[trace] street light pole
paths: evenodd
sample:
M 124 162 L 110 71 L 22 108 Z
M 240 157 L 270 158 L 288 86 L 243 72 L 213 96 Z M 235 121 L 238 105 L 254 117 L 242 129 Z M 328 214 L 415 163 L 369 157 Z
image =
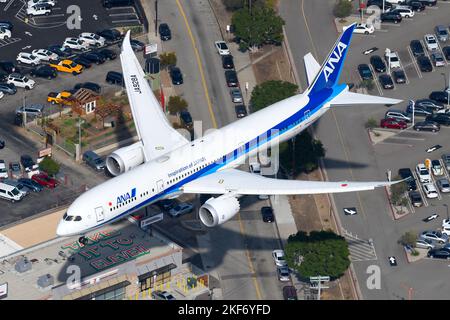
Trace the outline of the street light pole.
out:
M 157 28 L 158 18 L 158 0 L 155 0 L 155 36 L 159 35 L 158 34 Z

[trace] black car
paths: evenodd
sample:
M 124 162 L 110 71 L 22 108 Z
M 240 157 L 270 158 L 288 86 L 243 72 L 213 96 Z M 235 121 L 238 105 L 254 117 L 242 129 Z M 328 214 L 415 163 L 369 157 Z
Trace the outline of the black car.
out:
M 90 61 L 97 64 L 103 64 L 105 61 L 106 60 L 104 56 L 96 52 L 90 52 L 88 53 L 84 53 L 79 56 Z
M 130 42 L 131 46 L 134 51 L 143 51 L 145 47 L 145 44 L 142 42 L 135 39 L 131 39 Z
M 444 247 L 445 248 L 433 249 L 429 250 L 427 254 L 427 257 L 442 259 L 450 259 L 450 251 L 449 249 Z
M 74 90 L 78 90 L 81 88 L 85 88 L 93 91 L 99 94 L 101 91 L 101 86 L 95 83 L 91 82 L 85 82 L 83 83 L 79 83 L 74 86 Z
M 193 123 L 191 115 L 188 111 L 181 111 L 180 114 L 180 118 L 182 122 L 185 127 L 190 128 L 193 126 Z
M 84 67 L 82 68 L 90 68 L 92 65 L 91 61 L 87 59 L 80 56 L 72 59 L 72 61 L 82 66 Z
M 117 55 L 113 50 L 107 49 L 102 49 L 98 51 L 97 52 L 97 53 L 105 57 L 105 59 L 109 60 L 113 60 L 116 59 Z
M 180 68 L 176 67 L 172 67 L 170 70 L 170 75 L 172 82 L 172 84 L 177 85 L 183 84 L 183 76 L 181 72 Z
M 384 13 L 381 13 L 380 18 L 381 21 L 384 22 L 392 22 L 396 24 L 401 22 L 402 20 L 402 18 L 400 14 L 392 12 L 388 12 Z
M 396 70 L 394 71 L 393 72 L 393 77 L 395 81 L 397 84 L 406 83 L 406 76 L 404 71 L 402 70 Z
M 225 71 L 225 76 L 228 88 L 229 87 L 238 87 L 239 85 L 239 84 L 236 72 L 232 70 L 229 70 Z
M 450 126 L 450 116 L 445 114 L 434 114 L 426 117 L 426 121 L 432 121 L 437 123 L 441 125 Z
M 109 71 L 106 76 L 106 77 L 105 81 L 110 84 L 115 84 L 119 85 L 124 86 L 124 82 L 123 75 L 122 73 L 113 71 Z
M 442 51 L 445 57 L 449 62 L 450 60 L 450 46 L 446 46 L 442 48 Z
M 405 181 L 406 184 L 407 182 L 408 187 L 408 191 L 412 191 L 417 190 L 417 185 L 416 180 L 415 180 L 411 170 L 408 168 L 402 168 L 398 170 L 398 173 L 401 178 L 401 179 L 405 179 L 410 178 L 410 179 Z
M 116 29 L 105 29 L 95 33 L 103 37 L 106 41 L 113 42 L 117 41 L 122 39 L 122 34 Z
M 431 110 L 425 107 L 415 106 L 414 107 L 414 115 L 417 116 L 423 116 L 425 117 L 433 114 L 433 110 Z M 406 111 L 408 114 L 412 114 L 413 109 L 411 104 L 409 104 L 406 109 Z
M 415 107 L 419 107 L 426 108 L 426 109 L 436 111 L 444 109 L 444 106 L 440 103 L 430 99 L 420 99 L 415 101 Z
M 5 146 L 5 141 L 1 140 L 0 141 L 0 149 L 3 149 Z
M 437 4 L 437 0 L 415 0 L 427 6 L 435 6 Z
M 28 188 L 34 192 L 38 192 L 42 191 L 44 187 L 39 184 L 33 180 L 28 178 L 21 178 L 17 180 L 19 181 L 18 182 L 22 183 L 24 186 Z
M 381 72 L 385 72 L 386 70 L 386 65 L 382 58 L 381 57 L 377 55 L 373 55 L 370 59 L 370 62 L 375 71 L 380 73 Z
M 16 72 L 18 72 L 18 69 L 14 63 L 10 61 L 1 61 L 0 64 L 0 69 L 2 69 L 4 71 L 9 74 Z
M 2 93 L 12 95 L 16 93 L 17 93 L 17 89 L 15 85 L 11 83 L 12 84 L 4 83 L 0 83 L 0 92 L 4 92 Z
M 449 100 L 449 94 L 445 91 L 434 91 L 430 93 L 429 98 L 430 99 L 439 103 L 447 104 Z
M 410 191 L 409 194 L 410 199 L 413 206 L 417 207 L 421 207 L 423 205 L 423 201 L 420 192 L 416 191 Z
M 236 105 L 235 108 L 235 110 L 237 118 L 242 118 L 246 116 L 247 116 L 247 110 L 245 106 L 246 105 Z
M 261 208 L 261 212 L 262 216 L 264 222 L 268 222 L 269 223 L 274 222 L 275 218 L 273 213 L 273 209 L 271 207 L 265 206 Z
M 6 73 L 2 71 L 0 71 L 0 82 L 6 82 L 8 78 L 8 73 Z
M 424 4 L 417 0 L 408 0 L 410 1 L 406 1 L 404 4 L 410 7 L 413 11 L 420 12 L 424 10 L 425 10 L 426 7 L 425 4 Z
M 59 45 L 58 45 L 54 44 L 56 45 L 51 45 L 47 47 L 48 50 L 56 54 L 61 58 L 66 58 L 73 55 L 74 54 L 71 48 L 67 47 L 62 47 Z
M 432 121 L 421 121 L 423 122 L 418 122 L 413 126 L 414 130 L 419 131 L 427 131 L 436 132 L 440 130 L 440 126 L 439 123 Z
M 25 169 L 33 167 L 35 163 L 31 157 L 32 156 L 26 155 L 22 155 L 20 159 L 20 162 Z
M 157 202 L 157 205 L 163 210 L 169 210 L 175 206 L 176 205 L 176 201 L 172 199 L 165 199 Z
M 374 6 L 372 5 L 377 6 L 381 9 L 383 8 L 383 0 L 368 0 L 367 5 L 367 7 Z M 388 1 L 384 1 L 384 5 L 385 9 L 389 9 L 393 7 L 393 4 L 389 3 Z
M 46 78 L 50 80 L 57 77 L 57 73 L 56 69 L 51 67 L 47 65 L 43 65 L 31 70 L 30 75 L 34 77 L 37 77 Z
M 358 67 L 358 71 L 360 75 L 363 80 L 371 80 L 373 79 L 373 75 L 371 70 L 369 66 L 370 65 L 364 64 L 359 64 Z
M 15 113 L 13 121 L 13 124 L 17 126 L 22 126 L 23 124 L 23 117 L 21 113 Z
M 223 56 L 222 57 L 222 65 L 224 69 L 234 69 L 234 64 L 232 55 L 225 55 Z
M 0 21 L 0 27 L 3 28 L 9 29 L 11 32 L 13 29 L 13 24 L 11 22 L 7 21 Z
M 416 57 L 420 56 L 425 55 L 424 49 L 420 41 L 418 40 L 412 40 L 410 43 L 410 47 L 412 54 L 413 52 L 414 57 Z
M 388 74 L 383 74 L 379 76 L 379 79 L 380 83 L 384 89 L 392 89 L 394 88 L 394 84 L 390 75 Z
M 162 41 L 166 41 L 171 40 L 171 31 L 169 27 L 166 23 L 162 23 L 161 25 L 160 23 L 158 30 L 159 30 L 159 34 Z
M 429 58 L 428 57 L 423 55 L 424 56 L 418 56 L 417 59 L 417 63 L 419 67 L 420 71 L 425 72 L 432 72 L 433 70 L 432 64 Z

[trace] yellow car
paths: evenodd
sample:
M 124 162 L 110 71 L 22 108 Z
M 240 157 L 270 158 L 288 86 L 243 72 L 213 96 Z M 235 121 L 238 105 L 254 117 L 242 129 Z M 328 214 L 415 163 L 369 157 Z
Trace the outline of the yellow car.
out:
M 80 65 L 76 63 L 71 60 L 63 60 L 56 64 L 54 64 L 50 63 L 49 65 L 59 71 L 68 73 L 72 73 L 73 75 L 77 75 L 81 73 L 83 69 L 84 68 Z
M 71 102 L 67 99 L 72 95 L 70 92 L 66 91 L 63 91 L 59 93 L 53 92 L 51 92 L 48 94 L 47 101 L 51 103 L 52 104 L 68 104 Z

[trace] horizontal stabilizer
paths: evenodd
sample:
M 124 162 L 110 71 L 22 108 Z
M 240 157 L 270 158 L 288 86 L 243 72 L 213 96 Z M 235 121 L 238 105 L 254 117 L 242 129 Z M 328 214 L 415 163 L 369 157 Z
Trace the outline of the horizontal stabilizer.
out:
M 362 94 L 347 91 L 343 92 L 331 101 L 330 103 L 332 106 L 341 105 L 376 104 L 390 105 L 394 105 L 402 102 L 402 100 L 370 95 Z
M 319 72 L 321 67 L 311 53 L 308 53 L 308 54 L 304 56 L 304 64 L 307 76 L 308 85 L 312 84 L 312 83 Z
M 345 181 L 341 182 L 314 181 L 289 180 L 268 178 L 263 176 L 234 169 L 228 169 L 223 171 L 213 173 L 209 175 L 199 178 L 184 185 L 182 189 L 184 193 L 213 194 L 219 194 L 232 193 L 238 195 L 290 195 L 313 194 L 333 193 L 352 192 L 357 191 L 372 190 L 378 187 L 386 187 L 401 181 L 383 182 L 349 182 Z

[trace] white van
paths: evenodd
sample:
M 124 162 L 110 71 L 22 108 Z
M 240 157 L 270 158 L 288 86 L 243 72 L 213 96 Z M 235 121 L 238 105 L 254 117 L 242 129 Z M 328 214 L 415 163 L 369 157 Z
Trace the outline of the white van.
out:
M 12 202 L 19 201 L 24 197 L 24 193 L 20 192 L 16 187 L 0 182 L 0 198 L 3 198 Z

